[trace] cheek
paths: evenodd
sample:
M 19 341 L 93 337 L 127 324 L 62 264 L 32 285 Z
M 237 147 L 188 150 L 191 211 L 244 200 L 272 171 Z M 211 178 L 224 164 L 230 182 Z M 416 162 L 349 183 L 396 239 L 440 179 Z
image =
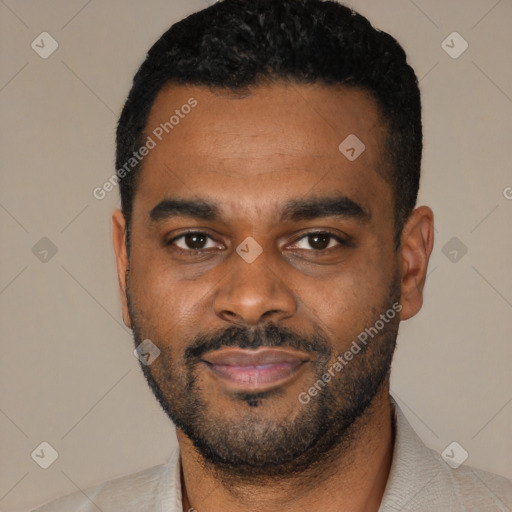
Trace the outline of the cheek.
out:
M 330 276 L 328 281 L 305 283 L 300 292 L 300 298 L 303 303 L 305 311 L 311 315 L 311 321 L 320 325 L 334 336 L 333 341 L 338 340 L 342 346 L 348 343 L 387 308 L 390 284 L 393 273 L 392 264 L 384 265 L 382 255 L 375 254 L 371 257 L 361 258 L 345 268 L 340 268 L 338 272 Z
M 140 264 L 134 261 L 132 268 L 132 274 L 130 290 L 134 306 L 141 326 L 147 334 L 151 334 L 155 337 L 175 342 L 176 338 L 186 336 L 187 327 L 192 328 L 197 325 L 198 319 L 205 313 L 204 309 L 208 296 L 207 290 L 209 285 L 200 279 L 194 280 L 183 280 L 178 273 L 172 271 L 167 262 L 160 262 L 155 259 L 148 258 L 140 258 Z

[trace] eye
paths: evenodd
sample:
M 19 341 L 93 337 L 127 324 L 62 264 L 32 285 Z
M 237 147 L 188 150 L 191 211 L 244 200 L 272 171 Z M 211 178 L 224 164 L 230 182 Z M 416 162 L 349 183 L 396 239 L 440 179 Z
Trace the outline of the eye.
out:
M 308 233 L 302 237 L 293 244 L 293 248 L 304 249 L 308 250 L 321 251 L 329 249 L 338 245 L 344 246 L 348 244 L 340 237 L 328 232 L 316 232 L 312 233 Z
M 202 232 L 187 232 L 176 237 L 169 241 L 168 245 L 173 245 L 182 250 L 183 251 L 198 251 L 207 249 L 218 248 L 220 245 L 207 234 Z

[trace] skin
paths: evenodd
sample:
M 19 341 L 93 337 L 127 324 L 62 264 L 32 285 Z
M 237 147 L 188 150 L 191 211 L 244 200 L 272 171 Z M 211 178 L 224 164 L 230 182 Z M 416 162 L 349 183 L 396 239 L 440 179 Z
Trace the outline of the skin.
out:
M 321 325 L 334 353 L 343 353 L 360 332 L 377 318 L 386 300 L 393 277 L 397 275 L 401 305 L 400 320 L 408 320 L 420 310 L 428 262 L 433 246 L 433 212 L 425 205 L 415 209 L 404 226 L 398 251 L 394 246 L 393 189 L 387 180 L 383 143 L 386 131 L 372 97 L 362 90 L 276 83 L 253 88 L 248 95 L 237 96 L 200 87 L 169 85 L 160 92 L 150 113 L 146 136 L 192 97 L 199 103 L 146 157 L 134 200 L 130 259 L 126 249 L 126 222 L 120 210 L 113 213 L 113 236 L 125 325 L 133 328 L 126 288 L 137 308 L 138 322 L 147 338 L 163 340 L 162 350 L 174 355 L 178 363 L 191 337 L 236 326 L 256 327 L 269 321 L 297 332 L 311 333 Z M 312 474 L 306 471 L 290 479 L 233 478 L 209 468 L 190 439 L 177 428 L 181 453 L 184 512 L 193 507 L 200 512 L 227 511 L 378 511 L 392 462 L 393 437 L 387 377 L 365 414 L 353 424 L 354 436 L 332 457 L 325 457 Z M 303 406 L 296 398 L 300 392 L 309 389 L 317 378 L 308 368 L 256 410 L 235 400 L 222 384 L 204 369 L 196 370 L 203 402 L 223 419 L 234 421 L 249 414 L 279 422 L 298 414 Z M 370 214 L 365 220 L 336 216 L 290 221 L 282 221 L 283 205 L 291 199 L 347 196 Z M 184 215 L 153 222 L 149 214 L 158 203 L 169 197 L 204 199 L 217 204 L 222 218 L 209 222 Z M 215 237 L 204 250 L 191 254 L 182 238 L 169 247 L 164 244 L 191 228 Z M 321 251 L 312 247 L 306 233 L 324 231 L 353 241 L 349 247 L 330 239 L 328 249 Z M 349 134 L 355 134 L 367 147 L 352 163 L 337 148 Z M 264 250 L 253 263 L 248 264 L 234 250 L 250 235 Z

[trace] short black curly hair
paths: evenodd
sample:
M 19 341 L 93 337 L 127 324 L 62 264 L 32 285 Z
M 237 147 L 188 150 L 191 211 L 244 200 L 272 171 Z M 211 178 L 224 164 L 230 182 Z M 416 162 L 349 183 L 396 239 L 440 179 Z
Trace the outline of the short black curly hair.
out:
M 376 101 L 387 129 L 386 154 L 389 169 L 388 178 L 394 190 L 395 216 L 395 240 L 397 247 L 404 224 L 416 203 L 419 186 L 422 146 L 421 102 L 417 77 L 407 61 L 405 52 L 392 36 L 374 28 L 365 17 L 334 1 L 322 0 L 223 0 L 176 23 L 153 45 L 136 74 L 117 126 L 116 168 L 120 170 L 143 143 L 143 135 L 151 108 L 159 91 L 170 82 L 182 85 L 201 85 L 238 91 L 273 80 L 282 80 L 298 84 L 318 83 L 360 88 L 369 92 Z M 129 228 L 140 163 L 120 180 L 122 210 Z

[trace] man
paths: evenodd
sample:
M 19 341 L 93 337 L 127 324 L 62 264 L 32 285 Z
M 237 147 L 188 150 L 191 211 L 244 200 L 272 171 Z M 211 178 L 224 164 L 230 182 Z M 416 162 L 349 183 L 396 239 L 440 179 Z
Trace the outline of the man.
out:
M 143 372 L 158 401 L 177 427 L 179 447 L 168 464 L 125 477 L 43 507 L 41 511 L 282 511 L 504 511 L 512 508 L 512 484 L 503 478 L 463 466 L 454 470 L 420 441 L 389 394 L 390 368 L 400 322 L 420 311 L 427 267 L 433 244 L 433 213 L 427 206 L 415 207 L 419 184 L 422 143 L 420 98 L 417 81 L 401 47 L 392 37 L 373 28 L 366 19 L 338 3 L 318 0 L 224 0 L 176 24 L 153 46 L 139 70 L 119 122 L 117 137 L 117 170 L 123 208 L 113 214 L 113 234 L 125 324 L 132 328 Z

